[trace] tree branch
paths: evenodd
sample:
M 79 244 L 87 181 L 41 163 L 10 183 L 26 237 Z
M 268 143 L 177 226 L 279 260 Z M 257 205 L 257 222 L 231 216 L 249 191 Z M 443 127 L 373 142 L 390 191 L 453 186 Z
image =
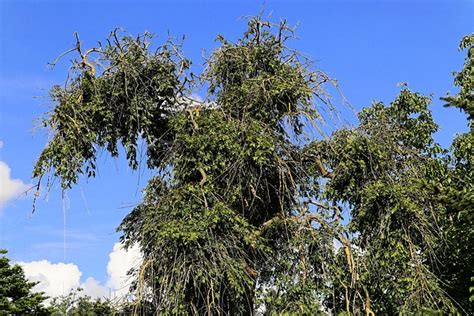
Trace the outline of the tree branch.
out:
M 333 179 L 335 177 L 333 173 L 328 171 L 324 166 L 321 160 L 319 158 L 315 161 L 322 175 L 322 176 L 327 177 Z

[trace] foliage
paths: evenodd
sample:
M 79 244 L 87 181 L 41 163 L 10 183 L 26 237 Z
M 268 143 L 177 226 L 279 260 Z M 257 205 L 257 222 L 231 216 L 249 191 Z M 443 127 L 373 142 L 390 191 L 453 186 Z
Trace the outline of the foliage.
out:
M 464 111 L 468 116 L 470 121 L 474 119 L 474 92 L 473 94 L 474 86 L 474 33 L 463 37 L 460 44 L 459 49 L 462 50 L 467 49 L 467 54 L 466 61 L 462 70 L 455 74 L 454 84 L 461 88 L 458 94 L 454 96 L 448 96 L 441 98 L 448 102 L 448 106 L 456 107 Z
M 51 126 L 55 132 L 50 142 L 39 158 L 34 171 L 34 176 L 39 177 L 53 167 L 55 175 L 61 178 L 62 188 L 68 188 L 77 181 L 78 175 L 84 173 L 88 176 L 94 176 L 96 167 L 95 162 L 97 148 L 104 147 L 114 157 L 118 155 L 118 142 L 125 148 L 127 157 L 132 168 L 138 168 L 137 153 L 137 143 L 139 136 L 154 146 L 149 146 L 148 163 L 150 167 L 156 167 L 158 163 L 154 160 L 167 150 L 170 139 L 166 137 L 167 125 L 167 113 L 173 109 L 168 104 L 174 104 L 176 97 L 182 90 L 182 86 L 178 79 L 180 73 L 188 64 L 187 60 L 175 59 L 178 53 L 175 46 L 166 44 L 151 53 L 149 48 L 151 35 L 146 33 L 136 38 L 126 36 L 119 38 L 117 29 L 110 36 L 105 47 L 91 49 L 83 53 L 78 39 L 76 48 L 82 59 L 76 62 L 71 70 L 71 79 L 63 89 L 57 85 L 50 90 L 51 99 L 58 104 L 43 121 L 44 126 Z M 100 54 L 95 66 L 87 61 L 88 56 L 95 53 Z M 100 68 L 100 76 L 95 76 L 96 68 Z
M 460 49 L 468 49 L 465 66 L 456 76 L 454 82 L 460 89 L 459 95 L 442 98 L 449 102 L 449 106 L 459 107 L 469 116 L 470 132 L 458 135 L 453 141 L 449 160 L 450 168 L 449 173 L 443 180 L 441 189 L 442 195 L 442 200 L 448 207 L 446 222 L 444 224 L 446 237 L 449 247 L 439 249 L 439 255 L 445 264 L 438 276 L 447 283 L 447 291 L 461 307 L 465 312 L 470 314 L 474 313 L 474 307 L 470 298 L 472 283 L 474 260 L 474 142 L 474 125 L 473 121 L 474 115 L 474 33 L 461 39 Z
M 57 86 L 50 91 L 55 107 L 42 121 L 54 134 L 33 169 L 40 189 L 43 176 L 50 174 L 60 178 L 63 190 L 78 182 L 80 175 L 95 176 L 97 154 L 102 148 L 116 157 L 122 145 L 131 168 L 139 168 L 139 144 L 145 146 L 147 166 L 156 173 L 144 191 L 143 201 L 126 216 L 119 228 L 126 247 L 138 243 L 144 255 L 143 264 L 133 272 L 137 280 L 132 289 L 137 299 L 129 308 L 134 313 L 187 314 L 251 314 L 257 311 L 268 314 L 396 314 L 455 311 L 456 305 L 446 293 L 445 285 L 439 278 L 440 265 L 450 265 L 450 259 L 437 260 L 447 243 L 461 253 L 464 241 L 450 215 L 453 209 L 459 209 L 457 218 L 463 225 L 473 212 L 463 207 L 470 205 L 471 166 L 472 138 L 469 134 L 457 140 L 451 156 L 432 140 L 437 128 L 429 109 L 430 99 L 405 88 L 389 106 L 378 102 L 359 113 L 360 126 L 336 131 L 328 138 L 308 136 L 321 129 L 321 112 L 333 110 L 323 85 L 335 82 L 319 71 L 311 71 L 312 64 L 297 52 L 286 46 L 294 31 L 283 21 L 278 25 L 252 17 L 242 38 L 234 42 L 218 36 L 219 46 L 208 59 L 204 73 L 197 77 L 188 70 L 190 63 L 182 56 L 179 46 L 170 41 L 153 50 L 149 34 L 133 37 L 114 31 L 104 45 L 83 52 L 79 39 L 75 48 L 81 59 L 73 62 L 71 77 L 63 89 Z M 208 96 L 203 103 L 190 97 L 196 87 L 208 87 Z M 449 272 L 454 277 L 451 284 L 465 280 L 463 273 Z M 467 190 L 459 202 L 453 203 L 455 192 L 463 192 L 463 182 Z M 462 108 L 467 104 L 451 98 L 449 102 Z
M 1 257 L 0 258 L 0 315 L 49 315 L 51 311 L 43 305 L 44 301 L 48 298 L 42 293 L 35 293 L 30 290 L 38 283 L 36 282 L 29 282 L 25 276 L 22 268 L 18 265 L 12 265 L 9 258 L 6 257 L 7 251 L 5 250 L 0 250 Z
M 147 302 L 139 302 L 131 300 L 124 300 L 121 298 L 113 300 L 98 298 L 94 299 L 89 296 L 82 293 L 83 289 L 79 287 L 71 290 L 67 295 L 65 295 L 53 298 L 50 304 L 51 306 L 50 311 L 52 316 L 126 316 L 134 314 L 145 315 L 155 315 L 152 308 Z
M 433 249 L 439 241 L 440 229 L 437 225 L 442 215 L 443 206 L 438 203 L 432 190 L 425 185 L 424 179 L 430 179 L 445 171 L 445 166 L 435 156 L 443 151 L 431 138 L 437 128 L 428 109 L 429 99 L 406 89 L 388 107 L 381 103 L 376 103 L 359 114 L 360 125 L 356 128 L 336 131 L 329 139 L 315 144 L 311 151 L 321 152 L 331 174 L 324 192 L 328 199 L 339 204 L 345 203 L 349 207 L 351 219 L 348 227 L 353 236 L 353 245 L 358 252 L 355 258 L 356 282 L 351 281 L 352 290 L 346 296 L 366 296 L 365 311 L 368 306 L 379 313 L 386 314 L 406 313 L 424 308 L 444 308 L 452 306 L 433 272 L 434 261 Z M 365 310 L 362 306 L 354 306 L 346 312 Z
M 118 311 L 110 301 L 98 299 L 94 300 L 90 297 L 86 295 L 81 295 L 82 288 L 78 288 L 71 291 L 66 295 L 53 298 L 51 304 L 52 315 L 59 316 L 76 316 L 83 315 L 94 316 L 99 315 L 103 316 L 114 315 L 118 315 Z

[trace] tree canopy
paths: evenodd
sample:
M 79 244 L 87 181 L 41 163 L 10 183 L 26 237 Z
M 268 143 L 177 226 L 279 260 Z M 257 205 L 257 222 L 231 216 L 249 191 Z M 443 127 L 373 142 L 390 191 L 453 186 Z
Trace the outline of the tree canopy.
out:
M 170 40 L 157 48 L 151 44 L 152 35 L 146 33 L 135 38 L 116 29 L 100 47 L 84 50 L 78 37 L 73 49 L 80 57 L 73 62 L 67 84 L 51 88 L 51 98 L 55 106 L 44 118 L 43 125 L 51 129 L 52 137 L 33 170 L 40 188 L 43 176 L 59 177 L 63 189 L 71 188 L 82 176 L 95 177 L 97 155 L 102 148 L 116 158 L 122 146 L 131 169 L 140 166 L 139 145 L 146 147 L 146 164 L 155 174 L 144 191 L 143 201 L 126 216 L 119 228 L 125 245 L 139 244 L 144 257 L 143 263 L 134 273 L 135 312 L 139 314 L 143 306 L 153 313 L 168 314 L 357 314 L 467 311 L 471 309 L 465 284 L 472 275 L 472 236 L 473 174 L 472 169 L 473 133 L 458 136 L 451 151 L 444 149 L 433 140 L 437 127 L 429 110 L 430 98 L 404 88 L 391 104 L 376 102 L 359 113 L 360 126 L 341 128 L 324 138 L 322 113 L 335 110 L 329 99 L 326 86 L 335 82 L 288 45 L 294 32 L 284 21 L 277 24 L 251 17 L 246 32 L 235 43 L 218 35 L 219 46 L 207 59 L 205 72 L 195 75 L 189 69 L 191 62 L 184 57 L 179 45 Z M 446 101 L 472 115 L 472 36 L 463 40 L 462 47 L 469 49 L 466 67 L 454 79 L 461 89 L 458 95 L 445 97 Z M 194 93 L 204 87 L 208 91 L 204 101 L 195 100 Z
M 0 248 L 0 315 L 39 315 L 50 315 L 51 310 L 45 307 L 44 302 L 47 298 L 43 293 L 35 293 L 30 290 L 39 282 L 29 282 L 26 278 L 23 269 L 18 265 L 10 263 L 10 259 L 6 257 L 7 251 Z

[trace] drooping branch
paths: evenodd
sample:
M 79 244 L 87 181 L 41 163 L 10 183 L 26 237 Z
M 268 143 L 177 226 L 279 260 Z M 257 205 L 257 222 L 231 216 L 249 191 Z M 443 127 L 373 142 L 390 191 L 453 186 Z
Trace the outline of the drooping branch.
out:
M 321 160 L 322 159 L 317 158 L 315 161 L 315 162 L 318 167 L 320 171 L 322 176 L 325 177 L 333 179 L 336 176 L 333 173 L 328 171 L 325 167 Z
M 201 186 L 204 185 L 204 184 L 207 180 L 207 175 L 203 168 L 198 168 L 198 172 L 199 171 L 201 175 L 201 179 L 199 183 Z

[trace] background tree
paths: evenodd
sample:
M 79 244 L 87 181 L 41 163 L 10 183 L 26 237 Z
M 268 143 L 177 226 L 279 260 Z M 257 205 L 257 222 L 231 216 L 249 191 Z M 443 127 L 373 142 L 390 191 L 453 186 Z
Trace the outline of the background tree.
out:
M 32 292 L 32 288 L 39 282 L 29 282 L 25 277 L 23 269 L 18 265 L 12 265 L 9 258 L 6 257 L 7 251 L 2 249 L 0 253 L 0 315 L 50 315 L 51 311 L 50 309 L 44 306 L 44 302 L 47 298 L 42 292 L 38 293 Z
M 91 316 L 104 316 L 121 315 L 118 308 L 109 300 L 97 299 L 93 300 L 90 296 L 82 295 L 82 288 L 78 288 L 73 290 L 72 290 L 66 295 L 53 298 L 51 302 L 51 315 L 56 316 L 80 316 L 84 315 Z

